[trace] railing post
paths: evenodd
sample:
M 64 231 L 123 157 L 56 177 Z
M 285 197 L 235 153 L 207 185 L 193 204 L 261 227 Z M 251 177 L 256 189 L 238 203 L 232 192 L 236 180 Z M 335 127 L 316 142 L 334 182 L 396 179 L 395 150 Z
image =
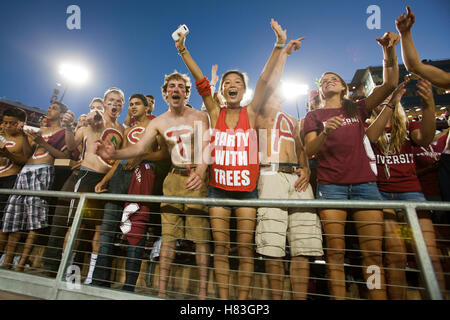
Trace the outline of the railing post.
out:
M 78 204 L 67 242 L 65 248 L 63 248 L 63 252 L 60 265 L 56 276 L 56 280 L 53 295 L 52 293 L 52 298 L 54 301 L 57 297 L 60 286 L 63 281 L 63 277 L 65 276 L 69 261 L 71 255 L 77 238 L 82 219 L 82 210 L 84 206 L 86 199 L 86 194 L 81 194 Z
M 405 204 L 407 222 L 412 231 L 413 239 L 415 246 L 418 259 L 418 263 L 421 270 L 421 274 L 425 285 L 426 291 L 430 299 L 435 300 L 442 300 L 442 296 L 439 287 L 435 272 L 433 268 L 432 262 L 428 252 L 424 237 L 421 229 L 418 217 L 417 218 L 416 208 L 414 204 Z

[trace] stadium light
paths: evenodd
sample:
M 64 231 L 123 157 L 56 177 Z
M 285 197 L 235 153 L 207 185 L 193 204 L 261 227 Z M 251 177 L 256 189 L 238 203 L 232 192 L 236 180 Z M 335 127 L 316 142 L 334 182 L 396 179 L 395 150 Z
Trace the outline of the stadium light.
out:
M 87 69 L 82 66 L 74 64 L 62 63 L 59 68 L 59 73 L 69 82 L 75 84 L 82 84 L 86 82 L 88 78 L 88 73 Z
M 283 95 L 286 100 L 294 100 L 295 98 L 297 114 L 297 118 L 299 121 L 300 117 L 299 106 L 297 97 L 303 96 L 308 94 L 309 88 L 310 87 L 306 84 L 298 83 L 294 82 L 290 82 L 282 81 L 281 84 L 281 91 Z
M 292 82 L 288 82 L 282 81 L 281 85 L 282 87 L 282 92 L 286 100 L 292 100 L 298 97 L 299 96 L 308 94 L 309 86 L 305 84 L 298 83 Z
M 59 74 L 66 80 L 65 82 L 64 91 L 61 97 L 60 101 L 61 103 L 66 93 L 68 88 L 68 84 L 81 85 L 85 83 L 88 79 L 89 75 L 87 69 L 80 65 L 66 63 L 62 63 L 59 67 Z

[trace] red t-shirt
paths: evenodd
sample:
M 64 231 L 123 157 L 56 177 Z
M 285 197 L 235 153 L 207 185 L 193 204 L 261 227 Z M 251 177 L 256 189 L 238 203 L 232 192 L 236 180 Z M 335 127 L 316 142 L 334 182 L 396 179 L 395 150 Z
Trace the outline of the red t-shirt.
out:
M 419 128 L 420 124 L 416 121 L 407 123 L 407 134 L 406 139 L 401 148 L 400 153 L 397 153 L 394 149 L 391 154 L 385 155 L 381 152 L 376 144 L 372 144 L 376 157 L 378 172 L 378 179 L 377 184 L 380 191 L 396 193 L 421 191 L 421 187 L 418 179 L 416 173 L 413 154 L 413 146 L 416 146 L 411 138 L 411 132 Z M 391 128 L 386 128 L 386 132 L 389 144 Z M 388 171 L 390 175 L 389 179 L 387 175 Z
M 258 144 L 256 130 L 250 127 L 248 116 L 247 107 L 242 107 L 240 113 L 238 123 L 234 129 L 229 129 L 225 121 L 226 108 L 222 108 L 217 121 L 216 126 L 211 135 L 211 158 L 213 162 L 210 166 L 210 185 L 222 189 L 229 191 L 253 191 L 256 187 L 259 171 Z
M 414 146 L 413 150 L 415 165 L 417 171 L 427 168 L 431 168 L 430 170 L 418 176 L 420 184 L 422 188 L 422 192 L 426 195 L 440 195 L 440 190 L 437 176 L 438 166 L 442 151 L 444 150 L 446 141 L 448 134 L 446 134 L 439 139 L 434 143 L 425 148 L 418 146 Z
M 357 109 L 357 116 L 353 118 L 346 117 L 343 108 L 330 109 L 326 108 L 317 109 L 307 113 L 304 125 L 305 135 L 315 130 L 318 134 L 324 129 L 325 122 L 332 117 L 337 116 L 343 117 L 344 121 L 342 126 L 329 134 L 321 148 L 317 154 L 318 165 L 317 172 L 317 179 L 320 184 L 351 184 L 371 182 L 377 181 L 375 160 L 370 143 L 365 133 L 365 128 L 364 124 L 369 115 L 365 105 L 365 101 L 361 100 L 356 103 Z

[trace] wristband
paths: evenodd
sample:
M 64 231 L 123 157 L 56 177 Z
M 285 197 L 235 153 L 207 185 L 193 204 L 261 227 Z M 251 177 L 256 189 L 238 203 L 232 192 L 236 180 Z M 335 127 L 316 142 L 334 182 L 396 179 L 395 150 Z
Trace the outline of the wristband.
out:
M 391 110 L 395 110 L 395 106 L 391 105 L 388 103 L 384 103 L 380 105 L 383 106 L 388 106 Z
M 396 64 L 397 60 L 396 57 L 394 58 L 387 60 L 389 59 L 383 59 L 383 66 L 386 67 L 392 67 Z
M 276 48 L 280 48 L 280 49 L 284 48 L 284 44 L 281 44 L 275 43 L 274 47 Z
M 181 56 L 184 54 L 189 53 L 187 49 L 186 48 L 185 46 L 181 51 L 180 49 L 178 54 Z
M 204 78 L 195 82 L 196 86 L 196 88 L 200 96 L 210 96 L 211 94 L 211 87 L 209 81 L 206 76 Z

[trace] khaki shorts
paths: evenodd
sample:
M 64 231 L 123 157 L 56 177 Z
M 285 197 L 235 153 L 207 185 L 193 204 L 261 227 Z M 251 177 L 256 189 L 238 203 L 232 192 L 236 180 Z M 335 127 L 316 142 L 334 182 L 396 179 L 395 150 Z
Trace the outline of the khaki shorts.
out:
M 290 252 L 291 256 L 323 256 L 321 224 L 320 220 L 314 209 L 306 208 L 259 208 L 258 211 L 255 240 L 257 247 L 257 253 L 272 257 L 283 257 L 286 253 L 286 237 L 290 246 Z M 294 187 L 295 182 L 299 176 L 295 174 L 277 172 L 270 174 L 261 174 L 259 180 L 258 185 L 259 199 L 302 199 L 309 200 L 314 198 L 310 184 L 305 192 L 297 192 Z
M 163 240 L 187 239 L 197 243 L 206 242 L 210 240 L 210 229 L 208 210 L 203 204 L 198 204 L 161 203 L 161 213 L 162 235 Z M 185 184 L 188 177 L 175 173 L 169 173 L 165 179 L 163 185 L 163 196 L 169 196 L 192 197 L 207 197 L 208 191 L 205 181 L 200 190 L 190 191 L 185 189 Z

